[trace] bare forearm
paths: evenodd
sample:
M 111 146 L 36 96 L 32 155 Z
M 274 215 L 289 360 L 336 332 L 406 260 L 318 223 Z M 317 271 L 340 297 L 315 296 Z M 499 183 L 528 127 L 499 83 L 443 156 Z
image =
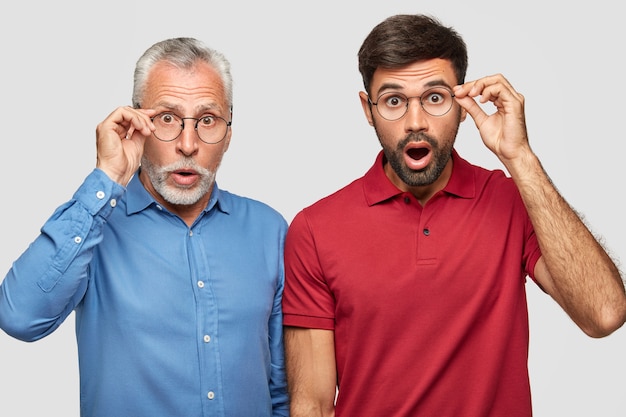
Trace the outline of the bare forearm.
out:
M 534 154 L 529 153 L 526 157 L 507 166 L 520 191 L 536 233 L 546 270 L 542 275 L 540 282 L 545 288 L 584 331 L 591 336 L 598 337 L 608 335 L 622 325 L 626 319 L 626 298 L 623 281 L 618 269 L 607 253 L 575 212 L 558 192 L 544 171 L 539 161 Z
M 290 417 L 334 417 L 334 399 L 336 387 L 336 373 L 334 353 L 334 336 L 332 331 L 286 327 L 284 332 L 285 336 L 286 366 L 290 400 Z
M 529 145 L 524 114 L 524 98 L 500 73 L 454 87 L 455 99 L 473 119 L 484 143 L 503 163 L 516 183 L 533 224 L 542 254 L 534 272 L 535 278 L 589 336 L 600 337 L 609 334 L 621 326 L 626 319 L 626 298 L 623 281 L 616 266 L 578 216 L 556 190 Z M 489 115 L 473 99 L 480 96 L 481 103 L 492 102 L 497 110 Z

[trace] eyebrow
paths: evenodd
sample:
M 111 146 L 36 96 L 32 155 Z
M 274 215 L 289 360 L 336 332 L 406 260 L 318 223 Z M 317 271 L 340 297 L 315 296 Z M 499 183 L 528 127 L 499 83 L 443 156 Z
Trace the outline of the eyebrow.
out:
M 388 90 L 402 90 L 403 86 L 397 83 L 389 82 L 390 83 L 385 83 L 381 85 L 381 86 L 378 90 L 378 95 L 379 95 Z M 427 88 L 439 86 L 443 86 L 452 89 L 444 80 L 440 79 L 435 79 L 428 82 L 423 86 Z
M 181 106 L 172 104 L 167 102 L 159 102 L 155 103 L 154 107 L 164 107 L 168 111 L 176 113 L 180 115 L 184 113 L 184 112 Z M 208 105 L 201 105 L 197 106 L 194 110 L 195 114 L 201 114 L 209 112 L 210 113 L 216 113 L 216 110 L 219 110 L 219 106 L 216 104 L 210 104 Z

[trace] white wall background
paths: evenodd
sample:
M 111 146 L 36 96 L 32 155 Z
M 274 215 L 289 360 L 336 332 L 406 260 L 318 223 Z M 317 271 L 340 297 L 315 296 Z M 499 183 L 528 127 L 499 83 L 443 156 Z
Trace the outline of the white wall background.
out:
M 3 43 L 0 70 L 1 142 L 0 169 L 2 197 L 0 279 L 33 238 L 55 207 L 67 200 L 95 164 L 95 126 L 117 106 L 130 104 L 133 67 L 138 56 L 154 42 L 172 36 L 195 36 L 225 53 L 232 63 L 235 82 L 234 135 L 217 180 L 223 188 L 268 202 L 290 219 L 302 208 L 366 172 L 380 146 L 362 114 L 357 94 L 362 87 L 355 54 L 370 28 L 391 14 L 423 12 L 435 15 L 464 35 L 470 52 L 469 80 L 501 71 L 526 98 L 530 140 L 558 188 L 575 208 L 583 213 L 617 259 L 626 259 L 626 222 L 623 209 L 624 167 L 625 64 L 622 57 L 626 32 L 620 3 L 608 0 L 560 3 L 535 0 L 516 3 L 493 1 L 359 1 L 347 5 L 338 1 L 294 2 L 124 1 L 92 2 L 42 1 L 6 3 L 0 13 L 0 33 Z M 550 298 L 528 283 L 531 325 L 530 367 L 535 416 L 622 417 L 626 414 L 625 378 L 626 328 L 598 341 L 585 336 Z M 36 343 L 19 342 L 0 332 L 0 416 L 30 416 L 39 415 L 78 416 L 78 370 L 72 316 L 56 333 Z M 493 169 L 501 166 L 483 145 L 469 117 L 460 132 L 457 148 L 465 158 Z

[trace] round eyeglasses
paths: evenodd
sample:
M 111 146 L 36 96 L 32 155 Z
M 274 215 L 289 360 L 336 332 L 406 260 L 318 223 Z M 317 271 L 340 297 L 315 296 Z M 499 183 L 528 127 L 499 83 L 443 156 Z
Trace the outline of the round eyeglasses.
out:
M 376 106 L 378 112 L 381 117 L 389 121 L 394 121 L 400 119 L 407 113 L 410 99 L 417 98 L 425 112 L 432 116 L 438 117 L 447 114 L 452 107 L 454 95 L 448 88 L 442 87 L 436 87 L 426 90 L 421 96 L 408 97 L 400 92 L 388 92 L 381 94 L 376 102 L 369 101 L 372 105 Z
M 205 115 L 199 118 L 185 117 L 180 117 L 173 113 L 169 112 L 163 112 L 152 117 L 151 119 L 155 127 L 153 134 L 158 140 L 165 142 L 169 142 L 178 138 L 182 132 L 185 126 L 185 120 L 195 120 L 194 128 L 200 140 L 205 143 L 210 144 L 216 144 L 222 141 L 226 136 L 229 127 L 233 123 L 215 115 Z

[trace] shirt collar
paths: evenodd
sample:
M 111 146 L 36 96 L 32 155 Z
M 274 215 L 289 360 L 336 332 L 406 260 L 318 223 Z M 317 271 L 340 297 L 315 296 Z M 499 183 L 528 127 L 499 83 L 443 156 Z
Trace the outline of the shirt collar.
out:
M 138 170 L 127 186 L 126 196 L 127 204 L 127 214 L 130 215 L 141 211 L 153 204 L 157 205 L 159 204 L 149 192 L 145 188 L 139 179 L 139 172 Z M 231 209 L 231 205 L 227 198 L 223 198 L 223 194 L 220 190 L 216 182 L 215 181 L 209 202 L 203 211 L 203 213 L 209 212 L 214 207 L 225 213 L 229 213 Z
M 364 190 L 366 201 L 369 206 L 382 202 L 402 193 L 389 179 L 384 172 L 383 166 L 385 159 L 382 149 L 377 156 L 374 164 L 364 176 Z M 474 171 L 471 164 L 459 156 L 456 150 L 453 149 L 452 153 L 453 167 L 452 173 L 447 185 L 444 187 L 443 192 L 457 196 L 461 198 L 474 198 L 476 188 Z

